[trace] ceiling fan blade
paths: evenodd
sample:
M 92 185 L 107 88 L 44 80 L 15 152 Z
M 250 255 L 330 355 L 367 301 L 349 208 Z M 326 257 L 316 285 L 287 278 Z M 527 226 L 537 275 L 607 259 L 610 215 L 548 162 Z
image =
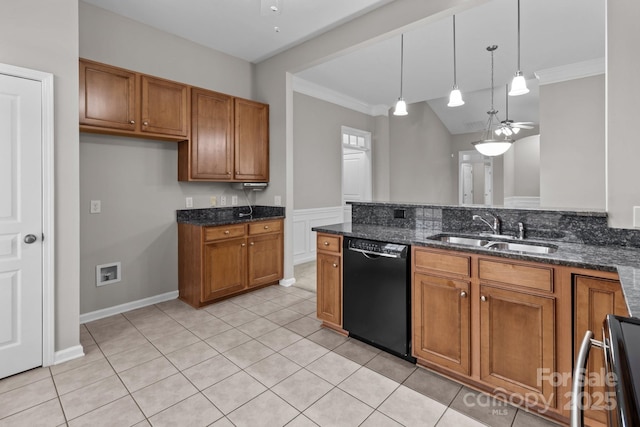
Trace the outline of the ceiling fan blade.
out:
M 513 123 L 509 126 L 525 129 L 533 129 L 533 126 L 527 124 L 521 123 Z

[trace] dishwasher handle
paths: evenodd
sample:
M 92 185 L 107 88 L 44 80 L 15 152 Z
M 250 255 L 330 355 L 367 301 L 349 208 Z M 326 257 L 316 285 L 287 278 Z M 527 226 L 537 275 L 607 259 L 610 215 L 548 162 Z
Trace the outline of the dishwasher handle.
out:
M 583 339 L 576 361 L 573 376 L 570 410 L 570 427 L 583 427 L 584 423 L 584 412 L 583 401 L 584 385 L 586 381 L 586 377 L 587 366 L 590 350 L 592 346 L 605 349 L 604 343 L 593 339 L 593 331 L 587 330 Z
M 349 247 L 348 250 L 361 253 L 366 257 L 370 259 L 374 259 L 379 257 L 383 257 L 397 259 L 402 257 L 402 255 L 398 253 L 399 254 L 394 254 L 384 253 L 369 251 L 361 249 Z

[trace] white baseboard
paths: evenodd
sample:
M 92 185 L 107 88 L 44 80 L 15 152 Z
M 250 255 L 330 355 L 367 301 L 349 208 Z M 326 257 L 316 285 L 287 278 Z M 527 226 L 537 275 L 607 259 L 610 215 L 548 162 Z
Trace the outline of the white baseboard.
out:
M 53 363 L 54 365 L 69 361 L 78 358 L 85 356 L 82 345 L 76 345 L 78 346 L 73 346 L 63 350 L 57 351 L 54 354 L 54 359 Z
M 83 314 L 80 315 L 80 324 L 82 324 L 114 315 L 162 302 L 172 300 L 178 298 L 178 291 L 172 291 L 166 293 L 130 302 L 107 308 Z
M 281 279 L 279 282 L 280 286 L 287 287 L 289 287 L 296 283 L 296 279 L 294 278 L 290 278 L 288 279 Z
M 344 206 L 336 206 L 335 207 L 304 209 L 300 209 L 294 210 L 293 219 L 293 251 L 294 259 L 293 264 L 296 265 L 316 260 L 316 233 L 311 230 L 313 227 L 340 223 L 344 222 L 345 210 Z

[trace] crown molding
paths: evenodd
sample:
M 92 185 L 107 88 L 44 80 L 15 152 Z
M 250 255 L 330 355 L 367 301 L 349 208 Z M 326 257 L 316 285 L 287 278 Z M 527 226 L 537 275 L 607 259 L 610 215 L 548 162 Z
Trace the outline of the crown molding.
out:
M 359 100 L 345 95 L 341 93 L 317 84 L 308 81 L 294 75 L 293 80 L 293 91 L 306 95 L 328 102 L 372 116 L 378 116 L 382 115 L 387 116 L 389 107 L 384 105 L 370 105 Z
M 540 70 L 534 73 L 536 77 L 539 81 L 539 85 L 544 85 L 566 81 L 603 74 L 605 73 L 605 58 L 597 58 L 597 59 L 570 64 L 563 66 L 556 67 Z

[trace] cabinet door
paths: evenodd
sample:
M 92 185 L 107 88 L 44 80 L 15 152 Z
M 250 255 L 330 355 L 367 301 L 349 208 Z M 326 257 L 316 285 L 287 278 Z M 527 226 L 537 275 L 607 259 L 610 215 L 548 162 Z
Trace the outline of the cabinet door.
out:
M 208 243 L 204 245 L 204 276 L 202 290 L 202 301 L 205 301 L 224 296 L 242 290 L 246 288 L 246 267 L 247 251 L 245 238 L 225 240 L 213 243 Z
M 185 85 L 148 76 L 142 75 L 141 78 L 142 94 L 141 107 L 141 131 L 145 132 L 187 137 L 188 133 L 188 87 Z
M 233 137 L 232 120 L 233 100 L 230 96 L 214 92 L 192 88 L 192 131 L 191 138 L 190 179 L 229 180 L 233 179 Z
M 337 255 L 332 255 L 321 253 L 317 253 L 317 315 L 319 319 L 326 321 L 340 327 L 342 326 L 342 272 L 341 257 Z
M 575 317 L 574 350 L 576 355 L 587 329 L 594 333 L 594 339 L 601 341 L 603 324 L 607 314 L 614 314 L 622 316 L 628 316 L 627 308 L 619 281 L 585 276 L 577 275 L 573 278 L 575 294 Z M 584 394 L 590 397 L 583 400 L 587 406 L 584 416 L 605 423 L 607 422 L 607 413 L 604 407 L 609 401 L 604 398 L 606 391 L 604 381 L 604 360 L 602 351 L 594 349 L 590 353 L 587 368 L 589 373 L 593 373 L 594 381 L 590 381 L 585 384 Z
M 252 287 L 275 282 L 283 277 L 283 237 L 282 233 L 273 233 L 256 236 L 249 237 L 248 264 L 248 273 L 249 277 L 248 286 Z
M 136 74 L 123 69 L 81 60 L 79 74 L 80 81 L 79 96 L 79 124 L 132 131 L 136 130 Z
M 418 273 L 414 275 L 413 292 L 413 348 L 415 356 L 467 375 L 470 373 L 470 298 L 469 292 L 470 286 L 468 282 L 443 278 Z
M 545 403 L 553 408 L 557 406 L 556 397 L 552 381 L 541 381 L 541 373 L 546 372 L 550 377 L 555 371 L 555 298 L 480 285 L 480 346 L 481 380 L 496 387 L 518 394 L 523 397 L 529 396 L 539 403 Z
M 234 115 L 235 127 L 234 131 L 235 145 L 235 168 L 234 179 L 242 181 L 269 181 L 269 128 L 268 105 L 243 99 L 236 98 L 234 104 Z

